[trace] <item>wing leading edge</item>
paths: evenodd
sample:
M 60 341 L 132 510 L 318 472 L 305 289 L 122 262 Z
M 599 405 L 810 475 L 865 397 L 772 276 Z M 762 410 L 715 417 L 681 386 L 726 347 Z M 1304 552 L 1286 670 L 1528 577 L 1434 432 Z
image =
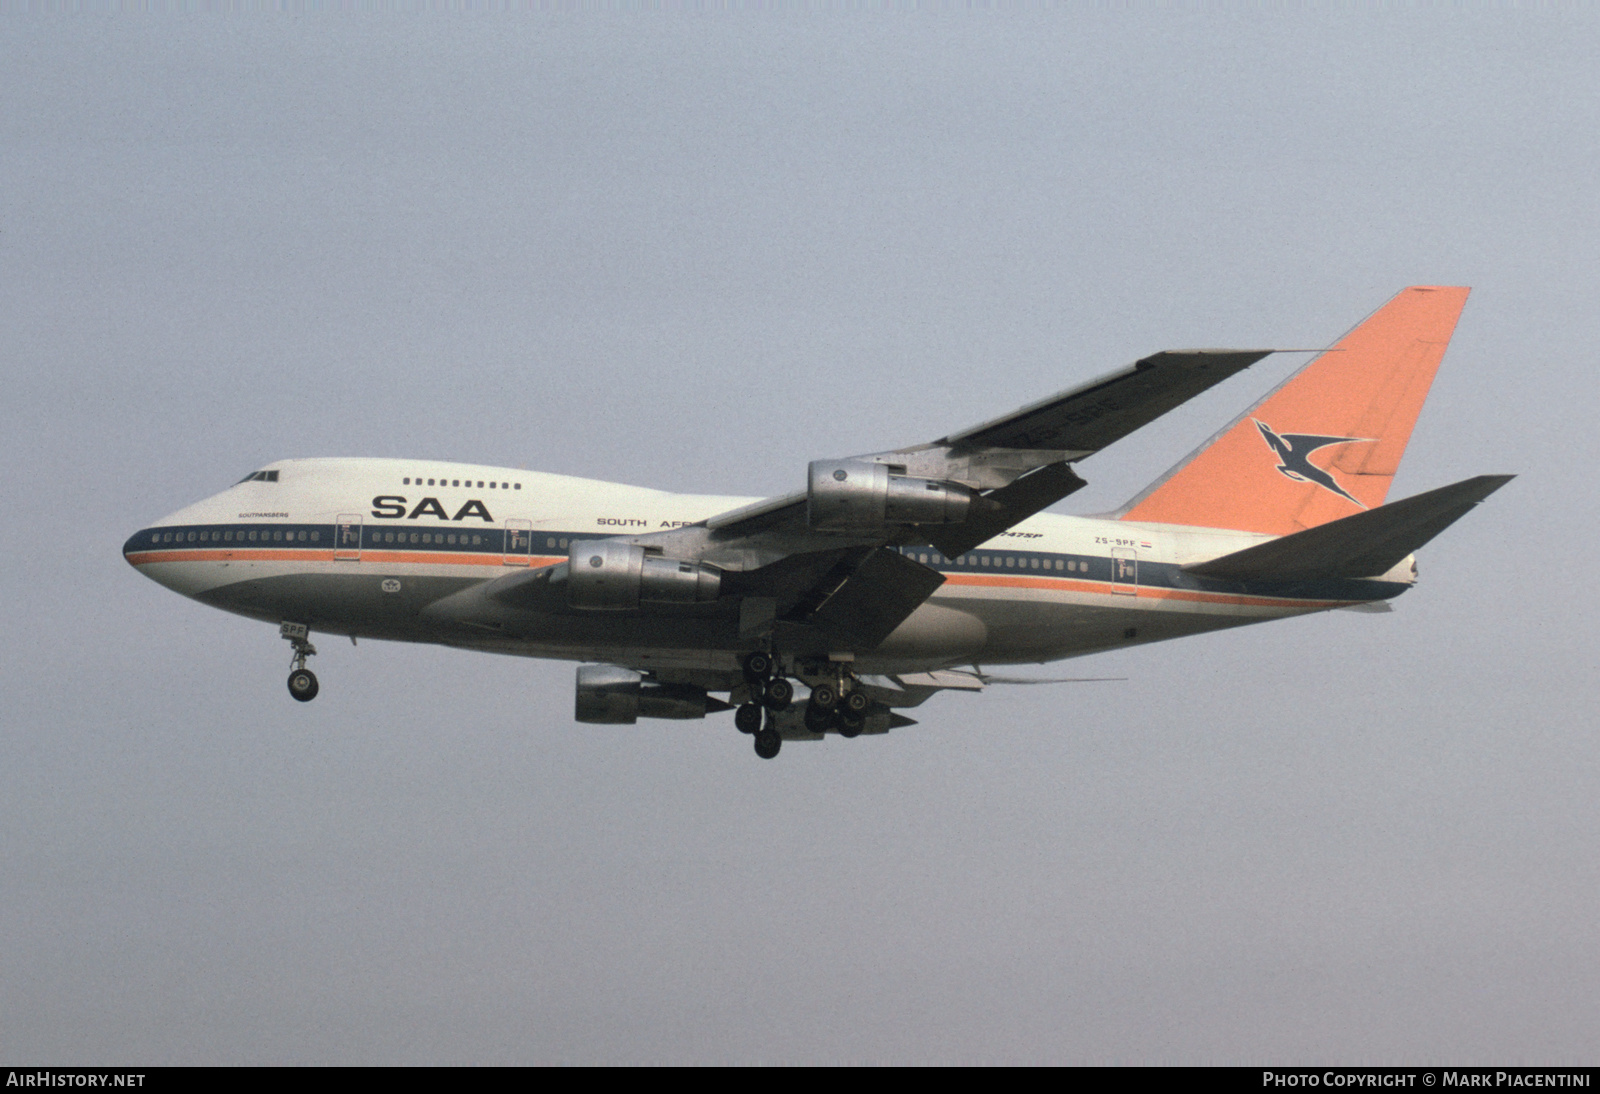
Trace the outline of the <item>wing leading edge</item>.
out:
M 1083 385 L 1056 394 L 1001 417 L 950 435 L 934 444 L 1009 449 L 1048 449 L 1074 453 L 1076 459 L 1100 450 L 1275 351 L 1263 350 L 1198 349 L 1159 352 Z

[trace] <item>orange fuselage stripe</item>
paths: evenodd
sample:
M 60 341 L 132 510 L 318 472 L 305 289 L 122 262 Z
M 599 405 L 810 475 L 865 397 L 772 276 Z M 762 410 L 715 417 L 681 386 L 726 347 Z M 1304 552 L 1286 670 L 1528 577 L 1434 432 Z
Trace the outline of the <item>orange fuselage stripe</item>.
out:
M 1340 600 L 1302 600 L 1271 597 L 1216 593 L 1193 590 L 1180 590 L 1143 586 L 1119 586 L 1128 592 L 1108 593 L 1106 582 L 1090 582 L 1079 579 L 1004 575 L 953 574 L 946 577 L 946 584 L 998 588 L 1025 588 L 1076 592 L 1097 595 L 1134 596 L 1138 598 L 1245 605 L 1290 607 L 1348 603 Z

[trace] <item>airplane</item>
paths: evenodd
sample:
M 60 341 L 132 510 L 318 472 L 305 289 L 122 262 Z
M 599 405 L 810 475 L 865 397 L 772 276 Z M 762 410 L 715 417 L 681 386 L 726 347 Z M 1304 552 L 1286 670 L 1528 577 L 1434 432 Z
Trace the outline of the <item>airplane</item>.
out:
M 902 712 L 943 691 L 975 692 L 998 681 L 983 666 L 1041 663 L 1329 609 L 1382 610 L 1417 581 L 1414 552 L 1512 478 L 1482 475 L 1392 503 L 1386 494 L 1470 290 L 1423 285 L 1403 290 L 1120 509 L 1093 517 L 1044 512 L 1085 485 L 1075 465 L 1275 350 L 1168 350 L 992 420 L 907 448 L 810 462 L 805 488 L 767 500 L 682 494 L 558 475 L 433 460 L 325 458 L 280 460 L 134 534 L 123 547 L 126 561 L 156 582 L 210 606 L 276 625 L 291 647 L 290 695 L 305 703 L 318 694 L 312 633 L 413 642 L 578 662 L 574 717 L 585 724 L 635 724 L 639 718 L 698 719 L 729 709 L 762 758 L 776 757 L 783 742 L 875 734 L 916 723 Z

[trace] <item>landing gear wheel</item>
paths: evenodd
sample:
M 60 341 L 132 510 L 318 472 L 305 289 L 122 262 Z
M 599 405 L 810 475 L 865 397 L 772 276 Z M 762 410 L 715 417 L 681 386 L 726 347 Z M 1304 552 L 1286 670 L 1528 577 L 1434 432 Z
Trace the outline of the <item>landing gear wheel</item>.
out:
M 301 702 L 310 702 L 318 693 L 319 688 L 316 676 L 307 669 L 307 660 L 317 652 L 309 639 L 309 625 L 285 621 L 280 624 L 280 636 L 289 641 L 292 647 L 291 672 L 288 678 L 288 688 L 293 698 Z
M 794 689 L 790 681 L 782 677 L 776 677 L 767 682 L 762 697 L 762 701 L 766 708 L 776 713 L 788 709 L 793 699 Z
M 782 738 L 776 729 L 768 727 L 756 732 L 754 736 L 754 747 L 757 755 L 764 759 L 771 759 L 777 756 L 781 748 Z
M 844 696 L 843 701 L 844 710 L 848 713 L 856 715 L 864 715 L 871 705 L 871 701 L 865 693 L 858 690 L 853 690 Z
M 737 709 L 735 715 L 735 724 L 739 731 L 746 734 L 755 734 L 761 727 L 763 713 L 760 704 L 752 702 L 740 705 Z
M 810 700 L 810 705 L 824 711 L 832 711 L 838 702 L 839 696 L 838 691 L 832 684 L 824 683 L 819 683 L 812 688 Z
M 773 666 L 772 658 L 767 652 L 757 650 L 750 653 L 743 660 L 742 668 L 746 680 L 753 683 L 765 680 L 771 674 Z
M 839 713 L 839 733 L 846 738 L 853 738 L 859 735 L 863 730 L 865 719 L 864 715 L 851 712 L 847 709 Z
M 815 733 L 823 733 L 834 726 L 835 716 L 833 711 L 823 709 L 813 704 L 808 703 L 804 713 L 804 724 L 808 731 Z
M 287 683 L 290 694 L 295 699 L 302 702 L 308 702 L 315 698 L 319 690 L 319 685 L 316 676 L 309 669 L 297 669 L 289 675 Z

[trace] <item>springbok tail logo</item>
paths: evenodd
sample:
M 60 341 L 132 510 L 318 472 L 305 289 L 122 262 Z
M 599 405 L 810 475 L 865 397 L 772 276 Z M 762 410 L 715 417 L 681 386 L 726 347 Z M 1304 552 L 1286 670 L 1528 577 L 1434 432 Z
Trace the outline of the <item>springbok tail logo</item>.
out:
M 1292 480 L 1313 483 L 1346 499 L 1364 509 L 1368 508 L 1349 493 L 1326 471 L 1311 464 L 1308 459 L 1313 452 L 1332 445 L 1350 443 L 1371 443 L 1375 438 L 1367 438 L 1297 434 L 1277 434 L 1267 424 L 1252 418 L 1266 443 L 1279 459 L 1277 470 Z

